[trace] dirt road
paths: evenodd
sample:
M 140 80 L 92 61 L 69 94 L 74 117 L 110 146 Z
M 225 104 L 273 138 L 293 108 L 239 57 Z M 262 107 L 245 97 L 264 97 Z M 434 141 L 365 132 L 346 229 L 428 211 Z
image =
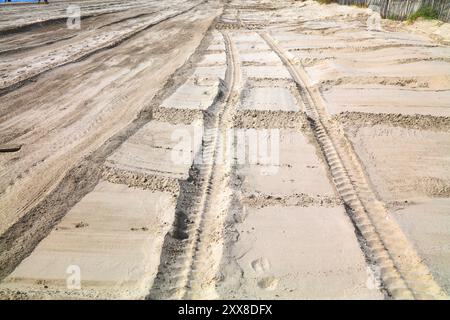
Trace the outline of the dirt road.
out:
M 443 39 L 398 22 L 382 21 L 382 29 L 372 31 L 367 25 L 371 10 L 334 5 L 320 5 L 313 1 L 171 1 L 138 1 L 129 7 L 112 1 L 80 1 L 83 27 L 77 31 L 60 27 L 65 3 L 55 2 L 40 28 L 42 16 L 33 14 L 24 21 L 14 17 L 17 9 L 8 9 L 14 23 L 2 27 L 0 102 L 0 143 L 23 145 L 19 152 L 0 154 L 0 278 L 0 295 L 5 298 L 64 298 L 237 299 L 241 298 L 346 299 L 445 299 L 450 289 L 449 207 L 450 49 Z

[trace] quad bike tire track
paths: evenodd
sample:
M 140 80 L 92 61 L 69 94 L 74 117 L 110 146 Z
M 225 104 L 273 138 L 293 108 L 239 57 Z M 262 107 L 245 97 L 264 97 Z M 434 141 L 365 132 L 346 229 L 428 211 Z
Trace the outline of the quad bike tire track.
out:
M 237 58 L 236 49 L 228 33 L 222 33 L 226 46 L 228 65 L 228 77 L 227 81 L 228 87 L 224 101 L 224 106 L 219 111 L 216 127 L 215 129 L 214 144 L 205 144 L 207 163 L 202 165 L 209 173 L 206 194 L 201 213 L 202 214 L 200 226 L 196 231 L 196 237 L 195 248 L 188 279 L 188 290 L 185 297 L 189 299 L 196 298 L 214 297 L 214 281 L 219 261 L 216 256 L 221 256 L 222 248 L 221 242 L 223 237 L 218 236 L 215 240 L 212 235 L 223 232 L 223 225 L 231 197 L 227 189 L 229 182 L 230 163 L 221 163 L 218 155 L 222 147 L 221 142 L 225 136 L 227 129 L 231 128 L 234 111 L 239 100 L 240 76 L 239 62 Z M 226 150 L 225 158 L 229 159 L 230 150 Z M 208 137 L 206 141 L 211 141 L 213 137 Z
M 429 270 L 395 222 L 391 220 L 385 207 L 376 197 L 370 186 L 357 156 L 338 124 L 330 120 L 320 93 L 317 87 L 312 87 L 308 77 L 300 62 L 287 52 L 266 32 L 261 32 L 260 35 L 280 58 L 296 82 L 300 93 L 304 100 L 306 115 L 310 122 L 317 142 L 321 149 L 327 164 L 336 189 L 344 203 L 348 214 L 363 238 L 364 246 L 368 260 L 379 270 L 382 283 L 390 296 L 395 299 L 444 299 L 448 297 L 434 280 Z
M 98 28 L 98 29 L 102 29 L 116 24 L 119 24 L 126 21 L 135 19 L 152 15 L 153 14 L 158 12 L 158 10 L 157 10 L 146 13 L 142 13 L 135 15 L 123 18 L 109 23 L 103 25 Z M 162 10 L 170 8 L 168 7 L 164 7 L 166 8 L 162 8 Z
M 34 49 L 51 45 L 58 42 L 72 39 L 73 38 L 77 36 L 75 35 L 71 35 L 67 36 L 52 40 L 37 44 L 28 46 L 22 46 L 17 48 L 4 50 L 0 51 L 0 56 L 7 55 L 22 53 L 23 52 Z
M 5 27 L 0 30 L 0 35 L 9 35 L 32 30 L 36 28 L 44 27 L 53 25 L 58 24 L 65 24 L 67 20 L 67 16 L 59 14 L 57 17 L 42 20 L 27 22 L 23 24 L 16 25 Z M 109 10 L 97 12 L 95 11 L 94 7 L 101 9 L 101 4 L 99 8 L 99 6 L 91 6 L 93 5 L 82 6 L 82 13 L 80 18 L 84 19 L 103 16 L 107 15 L 120 13 L 125 12 L 132 8 L 143 8 L 148 7 L 148 3 L 142 3 L 137 6 L 132 4 L 131 6 L 122 6 L 122 8 L 110 8 Z
M 0 50 L 0 56 L 4 55 L 17 54 L 38 48 L 42 48 L 59 42 L 69 40 L 80 35 L 76 33 L 60 37 L 54 38 L 50 40 L 35 44 L 29 45 L 21 45 L 12 49 Z M 35 23 L 31 25 L 25 25 L 18 28 L 17 32 L 5 33 L 5 35 L 10 35 L 21 32 L 34 31 L 32 30 L 36 29 L 58 25 L 62 28 L 66 28 L 67 18 L 57 18 Z M 153 10 L 149 12 L 130 15 L 111 22 L 108 22 L 97 27 L 95 29 L 99 30 L 130 20 L 148 16 L 162 10 L 169 9 L 169 7 L 165 7 L 160 10 Z M 121 10 L 121 11 L 101 13 L 94 13 L 85 15 L 81 17 L 84 21 L 83 24 L 88 23 L 89 26 L 89 19 L 106 16 L 106 17 L 120 14 L 128 10 Z M 138 9 L 143 10 L 148 8 L 152 10 L 152 6 L 140 6 Z M 3 31 L 0 31 L 0 35 L 2 35 Z
M 189 175 L 194 182 L 182 191 L 179 199 L 180 207 L 177 206 L 177 216 L 172 237 L 179 239 L 176 256 L 171 259 L 163 256 L 158 274 L 148 298 L 174 298 L 195 299 L 216 298 L 215 287 L 216 272 L 219 265 L 222 252 L 222 239 L 223 225 L 231 197 L 228 186 L 231 167 L 229 162 L 222 163 L 220 157 L 221 142 L 226 132 L 231 127 L 235 107 L 239 100 L 240 70 L 235 48 L 227 32 L 223 32 L 227 55 L 227 71 L 225 83 L 221 85 L 219 96 L 213 104 L 205 113 L 205 121 L 204 126 L 207 130 L 202 139 L 202 163 L 194 163 Z M 188 223 L 178 222 L 185 217 L 188 219 Z M 227 148 L 225 158 L 228 159 L 230 150 Z
M 10 92 L 19 88 L 47 72 L 66 65 L 82 61 L 97 53 L 116 47 L 126 41 L 146 30 L 161 23 L 177 17 L 193 10 L 199 6 L 205 3 L 205 0 L 198 3 L 183 10 L 167 15 L 140 28 L 127 33 L 120 37 L 99 47 L 96 47 L 91 50 L 85 52 L 78 56 L 75 56 L 68 60 L 51 66 L 46 67 L 29 74 L 26 78 L 9 81 L 10 82 L 0 88 L 0 97 Z
M 0 35 L 4 36 L 9 35 L 15 34 L 32 30 L 36 28 L 40 28 L 60 24 L 65 24 L 67 21 L 67 17 L 59 18 L 47 19 L 49 20 L 35 22 L 19 26 L 13 26 L 15 27 L 0 30 Z M 101 16 L 113 13 L 117 13 L 121 11 L 118 11 L 114 12 L 96 13 L 84 15 L 80 18 L 84 19 Z M 122 10 L 123 12 L 127 10 Z

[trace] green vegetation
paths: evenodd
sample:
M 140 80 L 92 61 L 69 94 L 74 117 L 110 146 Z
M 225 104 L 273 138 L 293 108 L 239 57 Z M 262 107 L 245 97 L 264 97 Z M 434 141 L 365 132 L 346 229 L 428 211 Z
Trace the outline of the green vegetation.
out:
M 429 20 L 436 19 L 438 18 L 438 11 L 430 6 L 423 6 L 425 7 L 421 7 L 419 10 L 412 14 L 408 17 L 408 22 L 412 23 L 412 22 L 416 21 L 419 17 Z

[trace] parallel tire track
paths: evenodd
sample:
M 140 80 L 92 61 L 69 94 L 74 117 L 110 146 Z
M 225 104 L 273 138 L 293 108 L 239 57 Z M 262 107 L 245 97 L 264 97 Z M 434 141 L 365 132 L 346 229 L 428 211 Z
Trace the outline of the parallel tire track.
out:
M 376 197 L 371 189 L 357 156 L 338 124 L 331 121 L 325 110 L 325 105 L 317 88 L 309 85 L 309 78 L 299 62 L 291 55 L 278 45 L 274 39 L 267 33 L 260 33 L 261 36 L 278 55 L 286 66 L 294 79 L 304 100 L 307 116 L 310 120 L 317 141 L 321 148 L 337 191 L 344 202 L 351 219 L 361 234 L 367 248 L 367 254 L 370 261 L 380 268 L 381 279 L 387 291 L 395 299 L 444 299 L 446 295 L 434 280 L 430 272 L 398 226 L 390 217 L 384 206 Z

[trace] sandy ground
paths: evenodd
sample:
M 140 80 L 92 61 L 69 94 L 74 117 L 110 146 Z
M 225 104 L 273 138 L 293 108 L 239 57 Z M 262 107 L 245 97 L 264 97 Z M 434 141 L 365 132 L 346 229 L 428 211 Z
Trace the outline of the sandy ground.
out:
M 382 20 L 382 30 L 368 30 L 367 23 L 371 10 L 337 5 L 321 5 L 312 1 L 137 1 L 132 4 L 92 0 L 80 2 L 83 17 L 80 31 L 62 27 L 67 1 L 54 1 L 45 12 L 37 5 L 25 19 L 18 6 L 1 7 L 0 96 L 0 144 L 23 146 L 17 153 L 0 153 L 0 297 L 5 298 L 241 299 L 442 299 L 450 292 L 449 146 L 450 114 L 450 35 L 446 24 L 421 21 L 411 24 Z M 72 286 L 78 276 L 80 287 Z
M 164 237 L 173 222 L 173 211 L 174 201 L 170 194 L 131 188 L 125 185 L 100 182 L 95 189 L 74 207 L 67 214 L 53 231 L 36 248 L 6 280 L 12 282 L 18 281 L 18 287 L 34 284 L 36 289 L 48 289 L 43 292 L 33 293 L 55 298 L 61 294 L 58 289 L 67 285 L 67 278 L 75 267 L 80 269 L 83 283 L 90 287 L 95 287 L 96 291 L 85 291 L 85 296 L 90 298 L 103 297 L 125 298 L 130 299 L 145 295 L 157 271 Z M 75 292 L 70 296 L 78 297 Z
M 0 208 L 1 216 L 0 231 L 3 232 L 39 201 L 62 179 L 69 169 L 86 155 L 97 148 L 116 132 L 130 123 L 143 108 L 148 105 L 155 94 L 162 87 L 172 73 L 183 64 L 201 40 L 203 33 L 197 33 L 199 25 L 206 31 L 213 17 L 200 12 L 197 19 L 186 14 L 179 17 L 186 22 L 186 27 L 170 20 L 148 31 L 140 33 L 121 45 L 88 57 L 79 63 L 68 65 L 43 74 L 38 80 L 0 97 L 2 106 L 1 117 L 1 144 L 23 144 L 19 153 L 2 155 L 1 162 L 1 193 Z M 48 50 L 47 45 L 33 50 L 37 52 L 34 61 L 40 63 L 41 50 Z M 21 60 L 12 54 L 10 58 L 21 64 Z M 186 8 L 197 3 L 187 3 Z

